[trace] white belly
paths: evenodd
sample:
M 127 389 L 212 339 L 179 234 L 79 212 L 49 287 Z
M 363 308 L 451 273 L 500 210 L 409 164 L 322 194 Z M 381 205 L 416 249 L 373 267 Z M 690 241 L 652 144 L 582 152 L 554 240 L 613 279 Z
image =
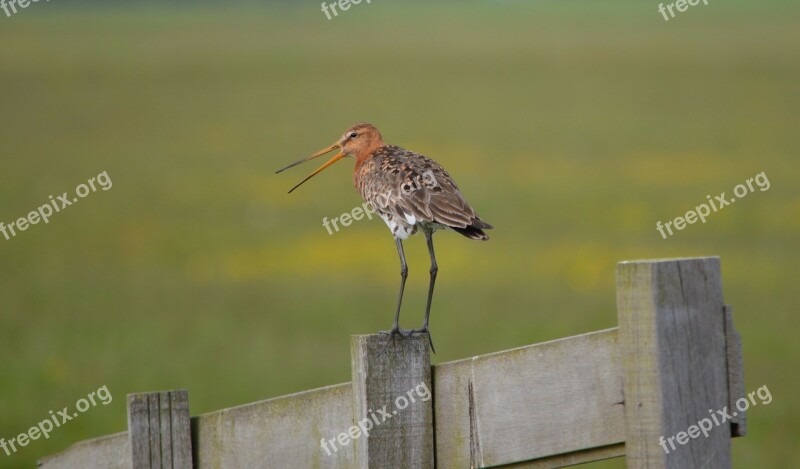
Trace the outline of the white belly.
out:
M 405 219 L 400 218 L 391 214 L 379 213 L 379 214 L 391 231 L 394 237 L 403 240 L 407 239 L 411 235 L 415 233 L 417 228 L 415 219 L 410 221 Z

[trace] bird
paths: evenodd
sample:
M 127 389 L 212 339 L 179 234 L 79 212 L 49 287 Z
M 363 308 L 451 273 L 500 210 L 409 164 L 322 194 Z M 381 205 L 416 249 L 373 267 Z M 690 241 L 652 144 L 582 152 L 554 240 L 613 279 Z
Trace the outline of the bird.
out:
M 374 125 L 367 123 L 358 123 L 347 129 L 335 143 L 309 156 L 278 170 L 276 174 L 338 149 L 338 153 L 289 190 L 289 194 L 316 175 L 342 158 L 354 157 L 353 182 L 356 190 L 365 202 L 383 219 L 393 235 L 400 262 L 400 283 L 392 329 L 380 333 L 389 335 L 392 339 L 396 336 L 408 337 L 418 333 L 428 334 L 431 348 L 435 353 L 429 329 L 430 311 L 438 269 L 433 242 L 433 234 L 438 230 L 452 230 L 470 239 L 484 241 L 490 239 L 484 231 L 494 227 L 483 221 L 463 196 L 450 174 L 433 159 L 398 146 L 385 144 L 381 133 Z M 430 275 L 424 321 L 420 329 L 400 330 L 399 318 L 408 271 L 402 242 L 420 231 L 424 234 L 430 259 Z

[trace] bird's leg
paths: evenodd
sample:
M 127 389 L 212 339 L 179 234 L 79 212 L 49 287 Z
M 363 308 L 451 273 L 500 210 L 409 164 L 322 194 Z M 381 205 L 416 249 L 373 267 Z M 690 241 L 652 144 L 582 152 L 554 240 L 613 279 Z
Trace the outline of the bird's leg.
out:
M 438 267 L 435 255 L 432 237 L 433 233 L 431 232 L 426 233 L 426 240 L 431 262 L 430 271 L 430 280 L 424 322 L 422 329 L 427 332 L 428 330 L 430 311 L 435 283 L 438 271 Z
M 395 238 L 397 250 L 399 255 L 401 266 L 401 280 L 394 321 L 392 329 L 388 331 L 381 331 L 381 333 L 390 335 L 392 338 L 396 335 L 403 335 L 403 334 L 399 327 L 399 318 L 405 283 L 408 275 L 408 270 L 404 253 L 402 242 L 401 238 Z
M 410 334 L 417 333 L 428 333 L 431 349 L 435 352 L 432 340 L 429 331 L 429 319 L 433 293 L 438 270 L 438 266 L 436 261 L 432 238 L 433 232 L 426 232 L 425 233 L 427 245 L 431 262 L 430 273 L 430 280 L 426 308 L 424 322 L 423 326 L 419 329 L 412 330 Z

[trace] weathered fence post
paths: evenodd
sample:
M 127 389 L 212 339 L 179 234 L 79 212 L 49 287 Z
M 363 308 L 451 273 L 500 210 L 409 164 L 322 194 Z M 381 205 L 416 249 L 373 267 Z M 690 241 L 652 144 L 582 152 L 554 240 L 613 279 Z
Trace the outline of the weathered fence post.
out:
M 733 324 L 733 308 L 727 304 L 724 309 L 725 319 L 725 326 L 727 349 L 729 404 L 729 409 L 736 409 L 736 401 L 745 395 L 742 348 L 742 342 L 740 334 L 737 332 Z M 746 412 L 737 410 L 738 414 L 732 417 L 730 424 L 732 437 L 741 437 L 746 435 Z
M 731 467 L 730 422 L 714 425 L 705 433 L 699 433 L 698 422 L 707 418 L 709 423 L 718 417 L 716 411 L 725 409 L 729 404 L 729 398 L 725 316 L 723 306 L 719 258 L 705 258 L 624 262 L 617 266 L 617 292 L 620 353 L 624 385 L 626 449 L 627 467 L 635 468 Z
M 363 469 L 409 467 L 426 469 L 434 467 L 433 428 L 433 416 L 430 357 L 428 334 L 419 334 L 407 338 L 399 337 L 391 338 L 385 335 L 362 335 L 352 337 L 352 369 L 354 404 L 354 425 L 359 426 L 359 434 L 366 428 L 368 435 L 354 436 L 356 467 Z
M 191 437 L 188 398 L 188 390 L 176 390 L 175 391 L 129 394 L 128 399 L 128 436 L 130 443 L 132 469 L 192 469 Z

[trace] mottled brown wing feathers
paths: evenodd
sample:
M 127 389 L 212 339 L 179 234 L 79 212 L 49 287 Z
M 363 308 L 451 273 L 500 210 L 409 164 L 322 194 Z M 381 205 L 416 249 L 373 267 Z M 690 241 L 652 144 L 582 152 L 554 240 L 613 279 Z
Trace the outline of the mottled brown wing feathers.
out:
M 486 239 L 485 233 L 475 234 L 471 232 L 491 228 L 492 226 L 482 221 L 464 198 L 448 173 L 437 163 L 429 158 L 395 146 L 386 146 L 377 150 L 370 159 L 361 169 L 356 185 L 363 198 L 373 203 L 378 210 L 386 210 L 399 217 L 437 223 L 453 228 L 465 235 L 477 239 Z M 469 231 L 472 235 L 462 232 Z

